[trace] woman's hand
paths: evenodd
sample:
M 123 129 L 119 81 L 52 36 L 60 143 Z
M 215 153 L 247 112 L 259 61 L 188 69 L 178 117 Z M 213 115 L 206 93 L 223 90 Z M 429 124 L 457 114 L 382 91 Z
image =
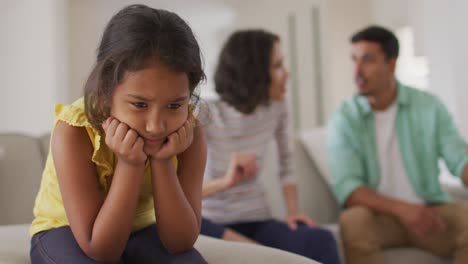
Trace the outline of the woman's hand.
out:
M 232 153 L 229 166 L 225 176 L 223 178 L 223 187 L 226 189 L 233 187 L 237 185 L 241 182 L 245 180 L 251 180 L 255 177 L 257 172 L 256 155 L 250 154 Z
M 149 154 L 152 159 L 159 160 L 167 160 L 185 151 L 191 144 L 193 140 L 193 118 L 190 114 L 188 118 L 185 122 L 182 127 L 177 130 L 169 135 L 166 141 L 157 152 L 153 154 Z
M 314 227 L 317 226 L 316 222 L 309 217 L 305 215 L 300 213 L 295 213 L 297 214 L 290 215 L 286 218 L 288 219 L 286 220 L 288 225 L 291 230 L 296 230 L 299 223 L 300 224 L 304 224 L 310 227 Z
M 127 125 L 112 117 L 110 117 L 102 124 L 105 134 L 105 141 L 108 146 L 115 154 L 118 158 L 119 161 L 127 163 L 133 165 L 143 165 L 147 159 L 147 155 L 143 152 L 144 141 L 138 134 L 135 130 L 132 129 Z

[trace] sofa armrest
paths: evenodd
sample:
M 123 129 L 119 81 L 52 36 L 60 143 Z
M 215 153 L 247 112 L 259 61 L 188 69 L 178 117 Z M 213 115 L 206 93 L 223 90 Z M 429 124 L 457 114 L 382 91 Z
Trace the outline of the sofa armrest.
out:
M 0 263 L 25 264 L 29 264 L 30 262 L 29 251 L 30 247 L 29 224 L 23 224 L 21 225 L 0 225 Z
M 0 147 L 2 154 L 0 158 L 0 213 L 0 225 L 7 224 L 12 224 L 31 223 L 33 216 L 32 212 L 35 198 L 39 188 L 44 164 L 40 149 L 40 143 L 36 137 L 12 133 L 4 133 L 0 135 Z
M 280 264 L 286 263 L 291 264 L 312 264 L 319 263 L 301 256 L 277 249 L 266 247 L 265 246 L 236 242 L 231 242 L 200 235 L 196 242 L 195 247 L 209 263 L 238 264 L 257 263 Z
M 293 162 L 298 186 L 299 198 L 299 205 L 303 212 L 313 217 L 318 222 L 323 224 L 328 223 L 336 223 L 338 220 L 340 208 L 330 188 L 329 183 L 324 180 L 311 157 L 308 154 L 304 148 L 303 144 L 298 140 L 296 140 L 293 155 Z

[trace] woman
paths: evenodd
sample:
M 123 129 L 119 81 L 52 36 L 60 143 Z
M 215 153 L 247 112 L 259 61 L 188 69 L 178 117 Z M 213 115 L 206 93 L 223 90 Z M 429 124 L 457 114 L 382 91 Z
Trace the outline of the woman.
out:
M 298 211 L 296 186 L 290 171 L 290 154 L 287 131 L 287 107 L 285 101 L 286 84 L 288 77 L 288 73 L 284 65 L 279 36 L 262 30 L 246 30 L 233 33 L 222 50 L 215 75 L 215 88 L 221 100 L 208 105 L 210 119 L 206 126 L 208 157 L 205 173 L 203 211 L 202 234 L 228 239 L 232 239 L 232 230 L 245 237 L 234 237 L 233 241 L 249 239 L 261 244 L 289 251 L 325 263 L 339 263 L 336 244 L 331 233 L 316 226 L 313 220 Z M 272 139 L 278 144 L 279 160 L 279 180 L 282 184 L 287 207 L 288 216 L 284 222 L 273 219 L 263 190 L 256 178 L 257 168 L 262 166 L 268 144 Z

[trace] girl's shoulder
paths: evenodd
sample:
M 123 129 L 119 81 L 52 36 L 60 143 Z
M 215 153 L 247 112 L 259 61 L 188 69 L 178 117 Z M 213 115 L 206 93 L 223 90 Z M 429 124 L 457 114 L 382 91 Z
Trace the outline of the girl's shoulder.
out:
M 72 126 L 77 127 L 92 127 L 87 118 L 84 107 L 84 98 L 80 98 L 73 103 L 68 105 L 58 104 L 55 105 L 55 121 L 62 121 Z
M 97 165 L 98 174 L 102 176 L 110 175 L 113 173 L 114 161 L 113 153 L 105 143 L 105 136 L 103 131 L 92 126 L 87 117 L 84 107 L 84 98 L 81 98 L 68 105 L 58 104 L 55 107 L 55 124 L 61 121 L 75 128 L 86 130 L 87 138 L 82 140 L 88 140 L 92 143 L 93 151 L 91 161 Z M 54 133 L 56 132 L 54 128 Z

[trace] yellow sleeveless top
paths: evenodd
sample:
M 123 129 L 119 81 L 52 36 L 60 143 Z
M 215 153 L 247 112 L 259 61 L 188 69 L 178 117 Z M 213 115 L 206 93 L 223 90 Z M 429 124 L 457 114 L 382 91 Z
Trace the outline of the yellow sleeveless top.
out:
M 80 98 L 71 105 L 66 105 L 56 104 L 55 111 L 54 129 L 58 121 L 62 121 L 72 126 L 85 128 L 88 134 L 94 148 L 92 157 L 92 161 L 96 166 L 99 182 L 103 192 L 108 193 L 114 172 L 116 161 L 113 153 L 105 143 L 105 137 L 103 132 L 91 126 L 84 111 L 84 99 Z M 43 173 L 39 191 L 35 201 L 34 211 L 34 219 L 30 228 L 30 235 L 32 236 L 37 233 L 46 230 L 63 226 L 69 225 L 62 199 L 51 151 L 49 152 Z M 143 185 L 141 191 L 132 230 L 136 231 L 156 222 L 153 201 L 151 179 L 151 171 L 148 161 L 145 168 Z M 174 163 L 177 167 L 177 160 L 174 156 Z

